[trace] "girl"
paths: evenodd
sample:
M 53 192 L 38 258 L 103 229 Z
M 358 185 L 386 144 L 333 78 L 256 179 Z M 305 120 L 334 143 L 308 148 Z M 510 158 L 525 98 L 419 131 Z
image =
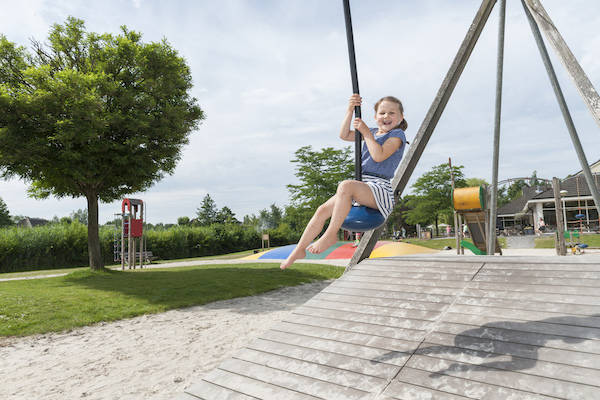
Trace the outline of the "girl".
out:
M 297 259 L 304 258 L 306 250 L 314 254 L 321 253 L 337 242 L 337 234 L 350 210 L 353 201 L 362 205 L 379 210 L 386 219 L 394 207 L 394 199 L 390 181 L 403 155 L 406 141 L 404 131 L 407 127 L 402 104 L 397 98 L 389 96 L 381 99 L 375 104 L 375 118 L 378 128 L 370 128 L 359 118 L 354 119 L 353 126 L 363 136 L 362 161 L 363 181 L 345 180 L 338 185 L 337 193 L 318 208 L 305 229 L 296 247 L 285 261 L 281 263 L 280 268 L 285 269 L 294 263 Z M 361 105 L 362 100 L 359 94 L 353 94 L 350 99 L 340 132 L 340 139 L 354 142 L 355 131 L 349 129 L 355 107 Z M 330 224 L 321 238 L 311 244 L 313 240 L 322 231 L 327 218 L 331 218 Z

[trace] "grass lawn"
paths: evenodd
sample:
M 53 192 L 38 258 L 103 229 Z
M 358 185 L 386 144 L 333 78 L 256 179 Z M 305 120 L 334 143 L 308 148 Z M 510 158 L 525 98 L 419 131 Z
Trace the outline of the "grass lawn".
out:
M 444 238 L 442 239 L 431 239 L 427 240 L 421 239 L 405 239 L 401 241 L 403 242 L 418 245 L 432 249 L 443 250 L 445 246 L 449 246 L 454 250 L 456 246 L 456 238 Z M 498 238 L 501 247 L 504 248 L 506 247 L 506 238 Z M 466 238 L 466 241 L 472 243 L 471 239 Z
M 178 308 L 204 304 L 220 300 L 252 295 L 287 286 L 292 286 L 317 280 L 332 279 L 342 275 L 344 268 L 328 265 L 299 263 L 289 270 L 281 271 L 275 263 L 253 263 L 240 265 L 211 265 L 191 267 L 139 270 L 93 272 L 88 269 L 78 270 L 61 277 L 0 282 L 0 336 L 21 336 L 39 333 L 62 331 L 103 321 L 111 321 Z
M 574 238 L 574 241 L 588 244 L 589 247 L 600 247 L 600 235 L 596 234 L 585 234 L 578 238 Z M 535 248 L 555 248 L 555 236 L 554 235 L 550 236 L 546 236 L 535 239 Z M 569 243 L 569 238 L 565 240 Z

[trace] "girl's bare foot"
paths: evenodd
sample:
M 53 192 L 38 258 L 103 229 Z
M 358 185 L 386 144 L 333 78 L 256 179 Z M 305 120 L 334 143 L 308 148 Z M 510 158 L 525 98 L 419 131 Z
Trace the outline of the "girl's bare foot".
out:
M 296 260 L 304 258 L 306 256 L 305 251 L 296 247 L 284 261 L 280 264 L 280 268 L 283 270 L 292 265 Z
M 323 252 L 335 244 L 337 240 L 335 236 L 331 236 L 323 235 L 321 238 L 307 247 L 307 251 L 313 254 L 319 254 Z

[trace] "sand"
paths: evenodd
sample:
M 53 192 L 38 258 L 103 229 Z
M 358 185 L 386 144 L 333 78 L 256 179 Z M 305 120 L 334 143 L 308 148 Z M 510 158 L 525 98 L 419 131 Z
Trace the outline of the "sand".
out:
M 295 308 L 304 303 L 327 286 L 331 282 L 316 282 L 295 287 L 285 288 L 254 296 L 235 299 L 108 323 L 103 323 L 66 332 L 15 338 L 0 338 L 0 400 L 27 399 L 173 399 L 200 378 L 286 316 Z

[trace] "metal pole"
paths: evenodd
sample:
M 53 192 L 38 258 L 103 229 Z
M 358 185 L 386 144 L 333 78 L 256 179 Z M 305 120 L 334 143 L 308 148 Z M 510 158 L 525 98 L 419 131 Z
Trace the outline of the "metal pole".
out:
M 459 248 L 460 246 L 459 231 L 457 213 L 455 209 L 454 208 L 454 203 L 453 205 L 453 214 L 455 233 L 455 238 L 457 255 L 461 253 Z M 451 198 L 453 199 L 455 187 L 455 182 L 453 174 L 451 159 L 449 156 L 449 167 L 451 179 Z
M 522 0 L 523 6 L 531 27 L 532 32 L 534 36 L 553 88 L 569 133 L 572 141 L 589 188 L 595 203 L 596 208 L 600 216 L 600 194 L 595 184 L 585 153 L 583 149 L 560 86 L 537 24 L 534 19 L 524 1 Z
M 495 119 L 493 149 L 492 176 L 492 184 L 490 198 L 489 228 L 487 246 L 487 255 L 495 255 L 497 204 L 498 180 L 499 148 L 500 138 L 501 111 L 502 95 L 503 62 L 504 52 L 505 12 L 506 5 L 505 0 L 500 0 L 499 7 L 499 19 L 498 38 L 497 61 L 496 93 L 495 108 Z
M 352 81 L 353 93 L 359 94 L 359 90 L 354 43 L 349 0 L 343 0 L 344 12 L 349 59 L 351 76 Z M 355 133 L 355 179 L 361 181 L 362 177 L 361 142 L 361 133 L 357 131 Z M 361 109 L 358 105 L 355 109 L 355 117 L 361 118 Z
M 556 235 L 557 233 L 555 248 L 556 246 L 557 255 L 562 256 L 566 256 L 566 246 L 564 236 L 564 225 L 562 217 L 562 205 L 560 191 L 560 182 L 558 178 L 554 177 L 553 180 L 553 189 L 555 204 L 555 210 L 557 226 L 556 231 Z

